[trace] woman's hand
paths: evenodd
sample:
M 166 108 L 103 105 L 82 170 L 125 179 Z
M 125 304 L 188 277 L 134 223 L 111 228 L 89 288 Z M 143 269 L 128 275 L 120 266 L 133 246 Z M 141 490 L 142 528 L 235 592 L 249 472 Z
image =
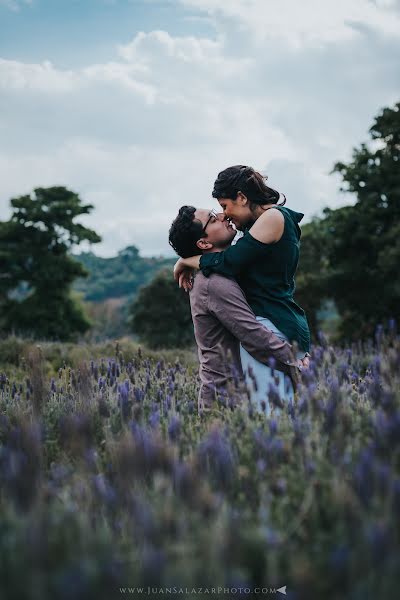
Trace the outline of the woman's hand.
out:
M 191 290 L 193 286 L 194 276 L 194 270 L 192 269 L 187 269 L 187 268 L 180 274 L 179 279 L 179 287 L 184 289 L 187 292 Z
M 192 271 L 195 269 L 199 270 L 200 260 L 200 256 L 195 256 L 187 258 L 179 258 L 174 267 L 174 278 L 180 285 L 182 287 L 180 280 L 182 274 L 186 271 Z M 193 273 L 190 273 L 189 278 L 193 277 Z
M 173 272 L 175 281 L 180 283 L 180 278 L 181 276 L 187 268 L 187 267 L 184 262 L 184 259 L 180 258 L 179 258 L 176 263 L 175 263 Z

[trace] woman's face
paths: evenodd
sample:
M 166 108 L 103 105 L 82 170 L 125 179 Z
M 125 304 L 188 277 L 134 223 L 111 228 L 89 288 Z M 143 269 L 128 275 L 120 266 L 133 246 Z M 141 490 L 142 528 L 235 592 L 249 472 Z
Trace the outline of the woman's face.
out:
M 249 203 L 245 196 L 238 195 L 234 201 L 233 199 L 219 198 L 218 201 L 226 217 L 235 225 L 237 229 L 242 230 L 250 223 L 254 221 L 254 217 L 249 207 Z

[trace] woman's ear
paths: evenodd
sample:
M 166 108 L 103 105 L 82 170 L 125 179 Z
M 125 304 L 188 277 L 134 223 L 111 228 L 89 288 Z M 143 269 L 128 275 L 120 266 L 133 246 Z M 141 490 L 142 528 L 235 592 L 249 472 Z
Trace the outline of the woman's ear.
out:
M 236 201 L 239 201 L 242 206 L 244 206 L 248 203 L 248 199 L 247 196 L 240 191 L 238 191 L 236 199 Z
M 197 247 L 202 251 L 212 248 L 212 244 L 209 242 L 208 242 L 206 238 L 200 238 L 196 243 Z

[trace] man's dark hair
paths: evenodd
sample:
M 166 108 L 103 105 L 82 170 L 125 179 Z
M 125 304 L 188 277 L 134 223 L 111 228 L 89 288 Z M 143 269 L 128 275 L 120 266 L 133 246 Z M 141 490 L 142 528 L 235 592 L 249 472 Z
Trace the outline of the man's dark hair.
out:
M 177 254 L 183 258 L 187 258 L 202 253 L 196 244 L 199 239 L 208 235 L 204 232 L 201 222 L 194 217 L 196 207 L 184 205 L 180 208 L 178 215 L 173 222 L 169 231 L 169 243 L 173 248 Z
M 266 183 L 267 177 L 265 177 L 251 167 L 243 165 L 237 165 L 227 168 L 219 173 L 214 185 L 212 196 L 215 198 L 229 198 L 235 200 L 239 191 L 246 195 L 246 196 L 253 205 L 273 204 L 277 204 L 280 198 L 281 194 L 277 191 L 267 186 Z M 284 201 L 278 205 L 284 205 L 286 201 L 286 197 L 282 194 Z

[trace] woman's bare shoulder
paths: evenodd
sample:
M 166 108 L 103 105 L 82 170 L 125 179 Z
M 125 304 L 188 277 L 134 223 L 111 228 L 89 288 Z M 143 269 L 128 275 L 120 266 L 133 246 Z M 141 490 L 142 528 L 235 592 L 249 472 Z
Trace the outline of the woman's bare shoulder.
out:
M 273 243 L 278 241 L 283 236 L 285 220 L 284 222 L 284 217 L 280 210 L 272 207 L 268 209 L 258 218 L 249 231 L 252 236 L 257 240 L 263 243 Z

